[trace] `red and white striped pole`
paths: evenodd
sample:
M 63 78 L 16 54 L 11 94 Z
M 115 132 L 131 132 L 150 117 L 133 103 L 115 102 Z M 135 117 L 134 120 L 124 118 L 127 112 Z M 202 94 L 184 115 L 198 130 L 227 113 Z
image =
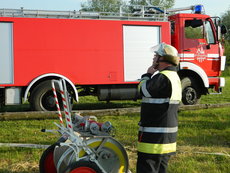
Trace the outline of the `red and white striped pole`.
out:
M 70 133 L 73 134 L 74 130 L 73 132 L 73 126 L 72 122 L 70 109 L 69 102 L 68 92 L 66 87 L 66 83 L 64 79 L 60 79 L 59 82 L 60 91 L 62 98 L 64 110 L 66 123 L 67 123 L 67 128 L 68 128 Z
M 60 118 L 60 122 L 64 127 L 63 122 L 63 120 L 60 107 L 59 104 L 57 94 L 55 87 L 55 83 L 57 83 L 59 87 L 60 92 L 62 99 L 64 109 L 66 125 L 68 130 L 69 130 L 69 133 L 73 134 L 73 126 L 71 116 L 71 112 L 70 110 L 68 93 L 65 80 L 63 79 L 59 79 L 61 80 L 52 80 L 52 88 L 54 95 L 55 100 L 58 112 L 59 120 Z
M 58 116 L 60 120 L 60 122 L 62 125 L 63 127 L 64 122 L 63 124 L 63 120 L 61 110 L 59 104 L 56 90 L 55 85 L 56 80 L 52 80 L 51 85 L 52 85 L 52 89 L 54 96 L 55 101 L 58 113 Z

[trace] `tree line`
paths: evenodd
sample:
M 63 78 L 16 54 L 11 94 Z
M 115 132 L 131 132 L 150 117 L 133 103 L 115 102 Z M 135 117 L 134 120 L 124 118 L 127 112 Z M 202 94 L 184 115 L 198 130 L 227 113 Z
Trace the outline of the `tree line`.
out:
M 224 40 L 225 54 L 227 57 L 227 65 L 229 69 L 230 67 L 230 29 L 229 31 L 230 27 L 230 6 L 229 8 L 221 17 L 223 24 L 227 27 L 228 31 L 226 35 L 224 36 Z

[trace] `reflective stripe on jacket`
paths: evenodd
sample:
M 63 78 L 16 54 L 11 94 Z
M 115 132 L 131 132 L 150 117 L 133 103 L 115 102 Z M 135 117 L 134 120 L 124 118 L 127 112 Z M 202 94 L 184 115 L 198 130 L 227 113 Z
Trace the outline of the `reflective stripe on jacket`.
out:
M 144 75 L 139 85 L 139 88 L 142 95 L 141 117 L 138 143 L 137 148 L 139 152 L 151 154 L 171 154 L 176 152 L 176 140 L 178 125 L 177 118 L 177 114 L 179 103 L 181 99 L 181 86 L 180 79 L 177 74 L 175 67 L 169 67 L 151 78 L 150 76 Z

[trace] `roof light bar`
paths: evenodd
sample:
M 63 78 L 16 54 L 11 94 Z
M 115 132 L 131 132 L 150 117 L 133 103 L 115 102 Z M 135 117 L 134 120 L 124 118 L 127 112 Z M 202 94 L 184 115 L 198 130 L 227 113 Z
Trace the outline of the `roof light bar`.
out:
M 199 14 L 204 13 L 204 9 L 203 5 L 195 5 L 193 10 L 195 14 Z

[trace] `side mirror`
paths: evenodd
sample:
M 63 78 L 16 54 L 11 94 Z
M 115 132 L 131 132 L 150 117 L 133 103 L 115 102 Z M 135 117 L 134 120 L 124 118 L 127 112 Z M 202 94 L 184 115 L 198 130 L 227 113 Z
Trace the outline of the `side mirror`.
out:
M 221 33 L 222 35 L 227 33 L 227 27 L 225 25 L 221 25 Z

